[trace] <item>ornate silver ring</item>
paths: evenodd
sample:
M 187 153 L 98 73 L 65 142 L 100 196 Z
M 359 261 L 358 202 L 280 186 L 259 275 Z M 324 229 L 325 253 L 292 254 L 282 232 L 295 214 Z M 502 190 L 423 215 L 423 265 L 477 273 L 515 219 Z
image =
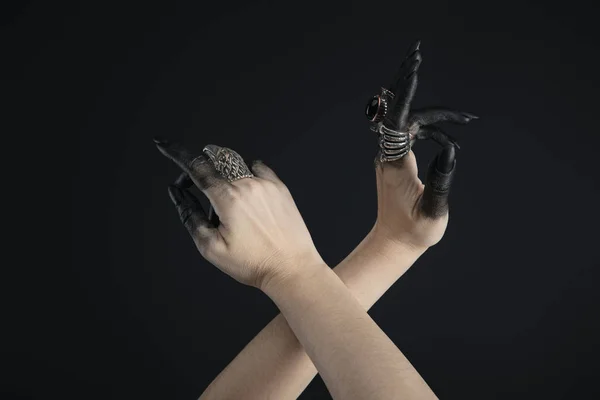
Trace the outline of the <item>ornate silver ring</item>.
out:
M 230 182 L 244 178 L 252 178 L 254 176 L 242 158 L 238 153 L 231 149 L 214 145 L 206 145 L 202 152 L 208 156 L 217 171 L 226 179 Z

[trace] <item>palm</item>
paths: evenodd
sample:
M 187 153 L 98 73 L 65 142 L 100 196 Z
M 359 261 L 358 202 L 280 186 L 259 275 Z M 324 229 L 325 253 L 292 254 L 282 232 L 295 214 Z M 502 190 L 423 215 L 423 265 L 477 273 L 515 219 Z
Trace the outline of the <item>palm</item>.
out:
M 403 159 L 401 166 L 396 163 L 378 163 L 376 167 L 377 196 L 378 200 L 378 212 L 376 226 L 376 230 L 387 239 L 409 245 L 418 248 L 427 248 L 434 245 L 440 241 L 445 231 L 448 219 L 446 214 L 437 218 L 429 218 L 421 210 L 419 206 L 424 192 L 424 185 L 418 177 L 416 159 L 414 154 L 411 150 Z

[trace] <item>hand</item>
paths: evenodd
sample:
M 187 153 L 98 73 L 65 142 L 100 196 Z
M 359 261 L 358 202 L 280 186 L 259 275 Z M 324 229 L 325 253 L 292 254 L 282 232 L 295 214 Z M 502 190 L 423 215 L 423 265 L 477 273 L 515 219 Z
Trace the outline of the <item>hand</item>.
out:
M 376 162 L 376 172 L 378 207 L 377 220 L 374 229 L 374 233 L 377 238 L 399 243 L 417 250 L 423 251 L 439 242 L 443 236 L 448 222 L 448 194 L 454 171 L 455 156 L 454 147 L 450 146 L 444 149 L 430 165 L 425 186 L 418 177 L 416 159 L 412 150 L 400 160 L 392 162 Z
M 446 122 L 465 124 L 478 117 L 470 113 L 454 111 L 444 108 L 430 108 L 419 110 L 409 110 L 416 90 L 418 78 L 417 73 L 422 59 L 420 51 L 420 42 L 416 42 L 410 49 L 402 64 L 396 77 L 387 90 L 395 94 L 389 110 L 381 123 L 388 128 L 409 133 L 411 146 L 418 139 L 432 139 L 442 145 L 443 149 L 430 164 L 425 185 L 419 180 L 415 156 L 412 150 L 398 160 L 385 162 L 381 162 L 381 152 L 387 155 L 393 155 L 399 151 L 392 147 L 394 143 L 388 143 L 389 148 L 382 146 L 375 162 L 376 168 L 378 199 L 378 217 L 374 230 L 377 236 L 417 248 L 423 250 L 438 243 L 442 238 L 448 223 L 448 195 L 454 172 L 457 142 L 433 123 Z M 373 111 L 368 108 L 366 114 Z
M 270 279 L 284 277 L 297 272 L 308 264 L 323 264 L 305 224 L 288 189 L 272 170 L 260 161 L 252 165 L 253 178 L 244 178 L 229 182 L 218 172 L 210 159 L 204 154 L 196 157 L 180 145 L 160 139 L 154 139 L 160 151 L 183 169 L 185 176 L 169 187 L 169 194 L 177 209 L 183 223 L 191 235 L 201 255 L 218 268 L 243 284 L 262 288 Z M 210 222 L 200 203 L 185 186 L 186 176 L 206 195 L 220 220 L 217 227 Z M 206 147 L 218 151 L 219 147 L 210 145 Z

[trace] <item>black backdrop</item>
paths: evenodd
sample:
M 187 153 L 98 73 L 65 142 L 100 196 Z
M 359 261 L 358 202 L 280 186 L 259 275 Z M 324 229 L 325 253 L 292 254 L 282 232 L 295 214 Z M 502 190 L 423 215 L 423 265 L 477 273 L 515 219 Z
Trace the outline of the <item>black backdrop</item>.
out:
M 421 38 L 424 61 L 415 106 L 444 105 L 475 113 L 482 118 L 465 127 L 447 127 L 462 144 L 451 199 L 451 221 L 444 240 L 425 254 L 369 312 L 442 399 L 553 399 L 598 398 L 598 268 L 597 235 L 599 199 L 597 163 L 598 62 L 596 52 L 594 6 L 581 3 L 377 1 L 349 2 L 139 2 L 16 2 L 2 14 L 3 83 L 7 99 L 5 135 L 22 139 L 24 146 L 5 148 L 5 158 L 28 150 L 8 172 L 25 186 L 36 186 L 33 208 L 7 210 L 26 220 L 21 262 L 4 264 L 10 274 L 3 304 L 2 398 L 193 399 L 278 312 L 267 296 L 226 276 L 201 258 L 178 220 L 165 187 L 177 177 L 178 169 L 158 153 L 150 139 L 157 134 L 181 141 L 198 152 L 207 142 L 235 148 L 248 160 L 260 158 L 273 167 L 290 188 L 324 259 L 332 266 L 345 257 L 373 225 L 376 210 L 373 160 L 377 144 L 362 113 L 367 98 L 390 80 L 410 43 Z M 419 143 L 415 148 L 421 172 L 438 148 L 433 143 Z M 330 398 L 318 376 L 300 398 Z M 11 191 L 13 201 L 25 201 L 25 192 Z

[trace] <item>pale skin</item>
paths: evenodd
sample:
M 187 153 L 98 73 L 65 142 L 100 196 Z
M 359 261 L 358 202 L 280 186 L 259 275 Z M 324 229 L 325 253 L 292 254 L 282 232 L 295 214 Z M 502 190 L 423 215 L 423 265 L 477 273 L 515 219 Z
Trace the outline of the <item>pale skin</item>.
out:
M 435 219 L 424 217 L 416 206 L 423 196 L 424 186 L 417 176 L 416 161 L 412 152 L 398 162 L 381 164 L 377 166 L 378 219 L 371 233 L 341 267 L 338 272 L 344 271 L 349 287 L 325 264 L 315 248 L 307 229 L 288 189 L 270 168 L 260 162 L 253 165 L 254 178 L 246 178 L 230 183 L 221 178 L 207 158 L 193 156 L 177 144 L 160 144 L 159 149 L 181 167 L 209 199 L 221 221 L 219 227 L 211 226 L 206 215 L 190 203 L 190 193 L 180 189 L 170 192 L 184 222 L 201 254 L 214 265 L 240 282 L 258 288 L 267 294 L 281 310 L 284 320 L 276 318 L 271 328 L 260 334 L 225 370 L 200 398 L 296 398 L 308 384 L 318 369 L 333 399 L 386 399 L 400 396 L 411 399 L 432 399 L 437 397 L 402 353 L 370 317 L 366 311 L 420 254 L 440 240 L 447 223 L 447 215 Z M 400 269 L 397 260 L 392 261 L 395 252 L 401 254 L 405 262 Z M 367 284 L 361 284 L 368 276 L 378 277 Z M 375 267 L 364 269 L 365 263 Z
M 272 170 L 261 162 L 252 165 L 253 177 L 227 182 L 205 156 L 195 157 L 180 145 L 155 138 L 160 151 L 179 165 L 190 180 L 207 196 L 220 220 L 219 224 L 212 223 L 196 199 L 181 185 L 170 186 L 170 195 L 201 254 L 219 269 L 243 284 L 254 286 L 268 295 L 281 311 L 210 384 L 199 399 L 296 399 L 319 372 L 334 399 L 436 399 L 435 394 L 402 353 L 366 312 L 426 250 L 440 241 L 448 223 L 447 197 L 455 164 L 454 142 L 432 123 L 444 121 L 465 124 L 477 116 L 440 108 L 410 112 L 410 104 L 417 85 L 417 72 L 421 59 L 418 42 L 410 48 L 394 82 L 387 89 L 397 95 L 382 123 L 388 128 L 410 133 L 411 141 L 430 137 L 445 146 L 429 168 L 425 185 L 418 179 L 415 155 L 411 150 L 399 159 L 376 162 L 378 216 L 374 227 L 354 251 L 333 270 L 328 267 L 317 252 L 307 229 L 288 189 Z M 393 137 L 380 148 L 383 153 L 394 156 L 401 147 Z
M 369 310 L 427 249 L 441 239 L 448 221 L 447 216 L 434 220 L 413 217 L 411 208 L 417 201 L 424 187 L 418 177 L 415 157 L 412 150 L 401 167 L 390 164 L 379 164 L 376 169 L 379 210 L 377 222 L 369 233 L 353 251 L 332 270 L 343 283 L 364 310 Z M 279 314 L 263 329 L 213 381 L 201 395 L 199 399 L 296 399 L 306 388 L 318 372 L 311 359 L 289 325 L 283 314 Z M 423 398 L 435 398 L 423 380 L 419 378 L 407 359 L 399 363 L 407 368 L 404 372 L 413 381 Z M 332 304 L 330 291 L 319 292 L 317 286 L 305 288 L 308 297 L 323 296 L 322 303 Z M 334 348 L 345 345 L 333 337 Z M 391 221 L 393 226 L 379 221 Z M 332 314 L 341 310 L 329 310 Z M 417 395 L 409 398 L 422 398 Z

